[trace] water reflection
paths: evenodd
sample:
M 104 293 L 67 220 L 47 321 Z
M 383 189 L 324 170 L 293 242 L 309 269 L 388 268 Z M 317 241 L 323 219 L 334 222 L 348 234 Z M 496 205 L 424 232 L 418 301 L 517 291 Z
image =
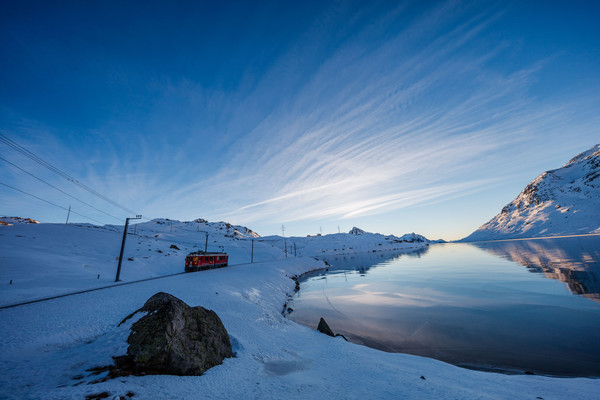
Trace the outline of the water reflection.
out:
M 329 271 L 308 278 L 301 283 L 301 289 L 288 304 L 294 309 L 289 318 L 315 329 L 320 317 L 325 318 L 334 332 L 343 334 L 352 341 L 382 350 L 426 356 L 467 367 L 518 372 L 529 371 L 547 374 L 571 376 L 600 376 L 600 343 L 597 339 L 600 328 L 600 305 L 598 301 L 599 285 L 600 236 L 589 238 L 573 238 L 469 244 L 436 244 L 417 254 L 373 253 L 327 257 L 326 261 L 331 264 Z M 557 280 L 568 283 L 568 289 Z
M 572 293 L 586 297 L 600 302 L 600 250 L 597 246 L 600 236 L 587 236 L 583 237 L 555 238 L 528 240 L 489 242 L 474 243 L 474 245 L 496 255 L 517 263 L 528 268 L 531 272 L 543 273 L 546 277 L 564 282 Z
M 320 271 L 316 273 L 319 275 L 342 273 L 353 271 L 363 275 L 367 273 L 372 267 L 377 266 L 379 267 L 387 265 L 401 257 L 419 258 L 428 252 L 429 246 L 408 253 L 405 251 L 389 251 L 361 253 L 338 255 L 332 255 L 319 257 L 319 259 L 329 264 L 327 271 Z

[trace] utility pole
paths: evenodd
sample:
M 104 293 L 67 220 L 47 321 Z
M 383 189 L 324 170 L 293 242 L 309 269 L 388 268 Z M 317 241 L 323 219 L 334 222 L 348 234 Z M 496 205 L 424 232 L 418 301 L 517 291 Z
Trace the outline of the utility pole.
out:
M 119 281 L 122 262 L 127 233 L 130 218 L 131 219 L 141 219 L 143 215 L 136 215 L 136 217 L 132 217 L 126 218 L 126 222 L 125 224 L 122 242 L 119 259 L 117 272 L 115 282 Z
M 66 220 L 66 224 L 68 224 L 68 222 L 70 214 L 71 209 L 71 205 L 69 205 L 68 214 Z
M 205 249 L 204 251 L 206 254 L 207 250 L 207 246 L 209 233 L 206 231 L 201 231 L 197 229 L 198 232 L 205 233 Z
M 251 242 L 251 263 L 253 263 L 253 251 L 254 243 L 254 239 L 252 239 Z
M 294 256 L 297 257 L 296 248 L 296 244 L 294 241 Z
M 287 253 L 288 255 L 287 248 L 287 243 L 288 242 L 284 241 L 285 251 L 285 256 L 287 259 Z

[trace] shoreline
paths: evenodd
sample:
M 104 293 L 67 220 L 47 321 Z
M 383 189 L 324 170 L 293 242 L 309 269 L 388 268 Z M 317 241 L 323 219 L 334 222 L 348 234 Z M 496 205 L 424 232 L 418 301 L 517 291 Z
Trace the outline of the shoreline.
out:
M 0 350 L 3 362 L 0 371 L 0 393 L 8 398 L 80 399 L 91 394 L 105 391 L 116 397 L 131 391 L 140 399 L 196 399 L 200 393 L 207 398 L 221 399 L 242 398 L 254 399 L 271 398 L 303 399 L 320 396 L 335 399 L 385 399 L 401 397 L 407 399 L 447 399 L 568 398 L 570 393 L 577 393 L 580 399 L 594 399 L 600 389 L 600 380 L 582 378 L 560 379 L 537 376 L 513 376 L 469 370 L 428 358 L 396 353 L 387 353 L 327 336 L 283 317 L 280 309 L 295 286 L 291 278 L 319 269 L 324 264 L 307 257 L 273 261 L 251 266 L 241 266 L 188 274 L 116 288 L 112 292 L 98 291 L 3 311 L 0 315 Z M 157 291 L 167 291 L 191 305 L 201 305 L 216 312 L 222 320 L 231 338 L 237 356 L 199 376 L 181 376 L 161 375 L 124 378 L 88 385 L 93 377 L 74 378 L 89 368 L 110 362 L 111 357 L 123 351 L 123 336 L 115 333 L 115 327 L 125 314 L 135 310 Z
M 439 358 L 426 352 L 412 352 L 388 346 L 366 336 L 362 336 L 341 328 L 333 331 L 342 335 L 350 342 L 358 345 L 392 354 L 401 354 L 417 356 L 444 362 L 466 370 L 501 374 L 509 376 L 541 376 L 551 378 L 567 379 L 572 378 L 600 379 L 600 375 L 592 373 L 594 371 L 573 370 L 554 368 L 544 370 L 542 365 L 538 365 L 541 369 L 531 365 L 519 366 L 518 363 L 514 365 L 495 365 L 487 363 L 485 359 L 466 362 L 460 360 L 460 353 L 458 358 L 454 356 L 455 361 L 450 358 Z M 292 294 L 288 295 L 288 299 L 284 304 L 281 313 L 283 317 L 303 326 L 316 330 L 319 317 L 325 318 L 328 323 L 327 313 L 311 313 L 308 319 L 306 315 L 298 321 L 293 318 L 294 311 L 290 304 L 300 289 L 299 284 L 315 276 L 326 276 L 331 265 L 326 266 L 328 267 L 306 272 L 297 277 L 292 277 L 298 286 Z M 336 271 L 342 270 L 355 271 L 352 267 L 346 268 L 339 265 L 334 267 Z M 403 251 L 402 254 L 409 254 L 420 249 L 415 249 L 411 251 Z M 597 236 L 595 235 L 579 235 L 583 236 Z

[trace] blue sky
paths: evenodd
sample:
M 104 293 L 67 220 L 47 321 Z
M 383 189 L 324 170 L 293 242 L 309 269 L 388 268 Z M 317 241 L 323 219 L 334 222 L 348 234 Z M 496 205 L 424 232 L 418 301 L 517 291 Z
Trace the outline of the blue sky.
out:
M 0 6 L 0 133 L 119 204 L 146 217 L 221 220 L 246 225 L 263 235 L 280 233 L 284 223 L 287 236 L 346 231 L 353 226 L 390 235 L 415 231 L 432 238 L 457 239 L 466 236 L 496 214 L 541 172 L 561 166 L 572 157 L 600 142 L 600 56 L 598 50 L 600 6 L 594 2 L 468 2 L 456 1 L 424 2 L 251 2 L 1 2 Z M 1 157 L 94 207 L 87 206 L 0 159 L 1 182 L 94 219 L 73 215 L 74 221 L 116 223 L 131 214 L 92 195 L 0 142 Z M 46 222 L 63 222 L 67 211 L 0 184 L 0 214 L 26 216 Z

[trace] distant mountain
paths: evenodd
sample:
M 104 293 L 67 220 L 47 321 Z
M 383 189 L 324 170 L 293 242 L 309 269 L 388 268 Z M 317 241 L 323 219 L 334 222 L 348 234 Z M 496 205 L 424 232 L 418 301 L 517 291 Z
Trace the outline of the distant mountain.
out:
M 399 239 L 407 242 L 434 242 L 421 235 L 417 234 L 413 232 L 413 233 L 406 234 L 400 237 Z
M 445 241 L 440 239 L 438 240 L 430 240 L 422 235 L 418 234 L 414 233 L 403 234 L 400 238 L 393 235 L 385 236 L 386 240 L 390 240 L 398 242 L 423 243 L 444 243 Z M 379 234 L 367 232 L 357 227 L 353 227 L 348 233 L 351 235 L 374 235 L 383 236 Z
M 271 236 L 261 237 L 258 241 L 264 241 L 288 251 L 292 254 L 314 256 L 366 253 L 382 251 L 394 251 L 418 248 L 426 248 L 432 241 L 421 235 L 414 233 L 406 234 L 400 237 L 393 235 L 384 235 L 377 233 L 368 232 L 354 226 L 348 233 L 336 233 L 321 235 L 302 237 L 283 237 L 275 235 Z
M 576 156 L 561 168 L 545 172 L 532 181 L 523 191 L 496 216 L 462 241 L 475 241 L 577 234 L 600 233 L 600 144 Z

